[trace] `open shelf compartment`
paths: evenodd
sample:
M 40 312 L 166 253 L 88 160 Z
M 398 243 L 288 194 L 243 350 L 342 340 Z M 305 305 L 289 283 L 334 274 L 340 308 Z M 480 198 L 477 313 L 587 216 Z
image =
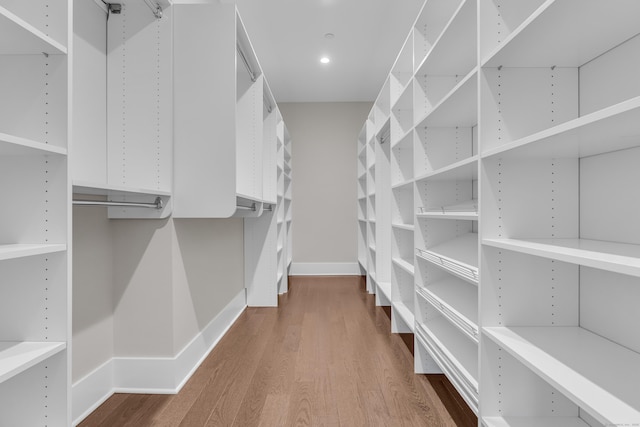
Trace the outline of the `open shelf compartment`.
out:
M 631 423 L 640 423 L 640 395 L 636 387 L 640 382 L 640 355 L 608 340 L 579 327 L 484 327 L 483 333 L 512 356 L 566 396 L 601 423 L 607 425 L 623 425 Z

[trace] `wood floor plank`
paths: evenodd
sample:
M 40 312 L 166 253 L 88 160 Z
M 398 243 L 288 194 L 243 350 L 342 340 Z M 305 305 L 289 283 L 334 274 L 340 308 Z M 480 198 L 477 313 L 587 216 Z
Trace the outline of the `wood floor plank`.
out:
M 344 427 L 371 426 L 415 426 L 448 427 L 477 425 L 477 420 L 461 407 L 442 375 L 433 384 L 427 376 L 413 374 L 413 356 L 400 337 L 390 333 L 390 320 L 381 307 L 375 307 L 375 296 L 367 293 L 362 278 L 352 276 L 318 277 L 290 277 L 288 294 L 279 296 L 279 308 L 247 308 L 177 395 L 165 396 L 131 395 L 113 395 L 79 426 L 143 426 L 166 427 L 235 426 L 240 427 L 307 426 Z M 446 406 L 459 414 L 450 415 Z M 443 404 L 439 394 L 443 395 L 447 405 Z
M 260 417 L 260 422 L 257 427 L 261 427 L 286 426 L 286 419 L 289 412 L 289 408 L 290 396 L 287 394 L 267 394 L 265 401 Z

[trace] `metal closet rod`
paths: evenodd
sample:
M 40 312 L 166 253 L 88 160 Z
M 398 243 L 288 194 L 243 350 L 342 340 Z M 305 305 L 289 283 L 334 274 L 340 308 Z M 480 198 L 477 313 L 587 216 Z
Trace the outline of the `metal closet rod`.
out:
M 244 53 L 239 44 L 236 45 L 237 51 L 246 69 L 249 74 L 252 81 L 254 83 L 257 79 L 256 75 L 252 69 Z
M 163 208 L 163 202 L 161 198 L 157 197 L 153 203 L 134 202 L 116 201 L 103 201 L 83 200 L 77 199 L 73 200 L 73 205 L 84 206 L 97 206 L 120 207 L 130 207 L 153 208 L 159 210 Z
M 255 211 L 257 210 L 256 205 L 254 202 L 251 206 L 236 205 L 236 208 L 240 210 L 246 210 Z
M 263 103 L 267 109 L 268 113 L 271 113 L 273 109 L 272 105 L 271 104 L 267 99 L 267 98 L 263 96 Z

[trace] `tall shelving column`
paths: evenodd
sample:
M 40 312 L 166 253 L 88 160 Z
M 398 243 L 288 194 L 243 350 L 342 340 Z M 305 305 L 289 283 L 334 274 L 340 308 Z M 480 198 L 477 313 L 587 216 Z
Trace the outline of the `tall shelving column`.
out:
M 252 306 L 277 306 L 279 289 L 282 276 L 278 268 L 278 261 L 282 254 L 281 247 L 278 241 L 278 209 L 277 205 L 278 161 L 277 157 L 278 151 L 277 129 L 279 114 L 275 100 L 265 79 L 263 77 L 262 146 L 262 177 L 263 210 L 262 214 L 256 217 L 248 217 L 244 219 L 245 284 L 247 291 L 247 305 Z
M 480 2 L 480 81 L 482 201 L 481 314 L 481 418 L 486 427 L 640 425 L 640 339 L 637 333 L 640 317 L 635 306 L 640 297 L 640 231 L 637 224 L 640 147 L 640 22 L 640 3 L 633 1 Z
M 277 124 L 276 128 L 277 148 L 277 202 L 275 207 L 276 211 L 277 237 L 277 269 L 278 293 L 281 294 L 288 291 L 287 258 L 287 227 L 285 221 L 285 175 L 284 171 L 285 167 L 285 148 L 284 144 L 285 134 L 285 128 L 281 113 L 278 109 L 277 112 Z
M 287 291 L 286 272 L 291 261 L 291 141 L 276 104 L 235 4 L 191 2 L 175 3 L 172 8 L 174 19 L 174 147 L 174 218 L 244 218 L 245 278 L 248 304 L 252 306 L 276 306 L 278 293 Z
M 365 122 L 357 140 L 357 164 L 356 168 L 357 178 L 357 243 L 358 259 L 360 270 L 366 274 L 367 268 L 367 174 L 367 126 Z
M 70 300 L 70 182 L 68 173 L 70 65 L 70 24 L 72 20 L 71 2 L 66 0 L 47 0 L 20 2 L 2 0 L 0 4 L 0 77 L 0 190 L 4 207 L 0 211 L 0 341 L 0 425 L 44 425 L 65 426 L 70 424 L 70 341 L 71 331 Z
M 366 190 L 366 207 L 367 231 L 367 239 L 366 243 L 367 249 L 367 277 L 366 284 L 368 293 L 376 294 L 376 305 L 390 305 L 390 296 L 383 302 L 384 294 L 377 292 L 376 273 L 376 226 L 375 203 L 376 188 L 375 169 L 375 129 L 374 108 L 369 113 L 366 123 L 366 173 L 367 179 Z
M 391 330 L 395 333 L 414 333 L 414 220 L 413 209 L 414 205 L 413 170 L 413 128 L 414 124 L 413 101 L 413 34 L 410 32 L 389 74 L 390 88 L 390 137 L 387 146 L 382 147 L 388 152 L 389 164 L 389 179 L 391 187 L 391 234 L 390 238 L 391 250 Z
M 419 373 L 438 372 L 433 360 L 446 375 L 475 413 L 478 408 L 478 249 L 478 180 L 477 37 L 477 3 L 471 0 L 453 2 L 427 1 L 415 25 L 417 63 L 414 81 L 415 134 L 414 155 L 416 172 L 415 199 L 416 225 L 415 243 L 416 261 L 416 333 L 415 370 Z
M 292 140 L 285 123 L 284 128 L 284 214 L 286 242 L 285 247 L 286 258 L 285 267 L 285 276 L 289 273 L 292 262 L 293 247 L 292 230 L 293 207 L 292 184 L 292 173 L 293 168 L 292 161 Z
M 391 96 L 391 79 L 388 77 L 373 107 L 373 138 L 370 142 L 374 159 L 374 168 L 372 172 L 374 176 L 375 190 L 371 201 L 375 220 L 373 230 L 374 242 L 376 299 L 380 305 L 391 305 L 391 229 L 390 216 L 391 212 L 390 158 L 391 122 L 390 116 Z
M 263 122 L 264 76 L 246 31 L 234 4 L 202 3 L 187 4 L 179 3 L 172 7 L 174 18 L 174 85 L 175 89 L 174 118 L 175 137 L 174 142 L 175 195 L 174 216 L 181 218 L 215 218 L 260 216 L 264 202 Z

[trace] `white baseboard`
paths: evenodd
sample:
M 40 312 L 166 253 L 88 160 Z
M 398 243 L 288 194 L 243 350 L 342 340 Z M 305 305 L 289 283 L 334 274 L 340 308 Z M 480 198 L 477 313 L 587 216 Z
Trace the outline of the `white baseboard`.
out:
M 340 263 L 300 263 L 292 262 L 289 274 L 293 276 L 298 275 L 361 275 L 360 267 L 358 262 Z
M 110 359 L 92 372 L 76 382 L 72 387 L 72 412 L 73 426 L 77 425 L 112 395 L 114 391 L 113 382 L 113 359 Z
M 172 394 L 178 392 L 246 308 L 246 293 L 244 288 L 203 330 L 192 339 L 178 355 L 172 358 L 162 358 L 146 357 L 127 358 L 117 357 L 110 360 L 76 383 L 72 387 L 72 412 L 75 426 L 79 423 L 115 392 L 130 393 Z

